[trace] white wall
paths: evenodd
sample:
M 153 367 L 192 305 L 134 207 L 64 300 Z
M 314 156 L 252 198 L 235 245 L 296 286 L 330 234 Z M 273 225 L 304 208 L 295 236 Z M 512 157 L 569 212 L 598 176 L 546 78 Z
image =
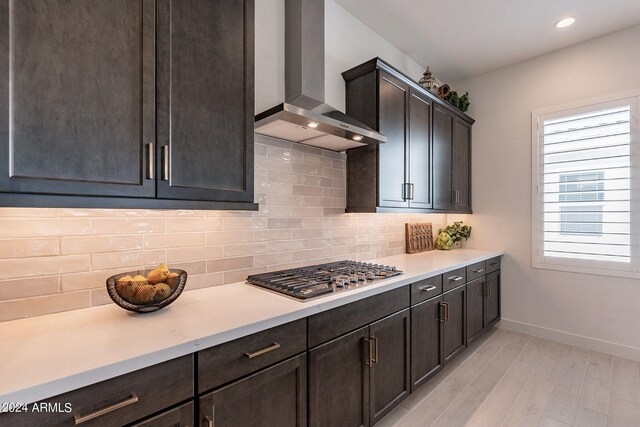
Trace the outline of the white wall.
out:
M 470 247 L 503 249 L 508 253 L 504 262 L 502 312 L 505 326 L 633 358 L 640 360 L 640 280 L 532 269 L 531 262 L 531 114 L 533 110 L 604 96 L 608 94 L 640 88 L 640 26 L 636 26 L 460 82 L 454 87 L 471 92 L 471 114 L 477 121 L 473 129 L 473 201 L 474 215 L 465 217 L 465 221 L 474 226 L 474 235 L 469 242 Z
M 336 108 L 344 111 L 345 105 L 344 82 L 341 73 L 374 57 L 379 56 L 410 76 L 417 80 L 422 76 L 424 68 L 404 54 L 337 4 L 332 0 L 325 0 L 325 94 L 326 102 Z M 255 112 L 259 113 L 284 101 L 284 0 L 258 0 L 256 4 L 255 14 L 256 18 L 255 94 Z

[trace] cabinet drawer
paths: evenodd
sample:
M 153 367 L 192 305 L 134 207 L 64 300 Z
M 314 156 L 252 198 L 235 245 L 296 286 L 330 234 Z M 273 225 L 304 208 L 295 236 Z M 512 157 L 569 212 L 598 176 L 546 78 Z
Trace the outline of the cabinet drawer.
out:
M 415 283 L 411 284 L 411 304 L 414 305 L 420 302 L 431 298 L 441 294 L 442 292 L 442 274 L 434 277 L 428 278 Z
M 83 427 L 96 426 L 111 426 L 124 425 L 143 418 L 185 400 L 193 397 L 194 384 L 193 377 L 193 355 L 188 355 L 79 389 L 45 400 L 48 405 L 57 405 L 63 412 L 67 404 L 72 408 L 70 413 L 37 412 L 0 414 L 0 426 L 43 426 L 52 427 L 73 426 L 79 424 Z
M 485 265 L 486 267 L 486 273 L 489 273 L 500 269 L 501 267 L 501 257 L 497 256 L 499 257 L 492 258 L 486 261 Z
M 485 261 L 482 261 L 477 263 L 472 264 L 466 267 L 467 281 L 471 281 L 484 276 L 486 274 L 486 270 Z
M 198 352 L 198 383 L 200 392 L 209 390 L 306 350 L 306 319 L 302 319 L 244 337 Z
M 309 347 L 313 347 L 394 313 L 408 307 L 410 303 L 409 286 L 403 287 L 364 299 L 314 315 L 308 318 L 308 337 Z
M 466 267 L 461 267 L 463 268 L 456 269 L 443 274 L 443 293 L 457 287 L 465 283 L 466 281 Z

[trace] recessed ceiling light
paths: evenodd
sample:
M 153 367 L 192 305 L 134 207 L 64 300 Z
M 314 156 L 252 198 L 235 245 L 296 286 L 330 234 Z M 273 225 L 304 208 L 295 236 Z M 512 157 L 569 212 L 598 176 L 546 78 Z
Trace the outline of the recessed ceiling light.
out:
M 364 138 L 363 137 L 359 135 L 356 135 L 351 138 L 355 141 L 360 141 Z
M 310 128 L 317 128 L 319 125 L 319 123 L 317 122 L 309 122 L 307 126 Z
M 558 21 L 555 25 L 556 28 L 560 29 L 565 28 L 571 25 L 576 21 L 575 17 L 567 17 Z

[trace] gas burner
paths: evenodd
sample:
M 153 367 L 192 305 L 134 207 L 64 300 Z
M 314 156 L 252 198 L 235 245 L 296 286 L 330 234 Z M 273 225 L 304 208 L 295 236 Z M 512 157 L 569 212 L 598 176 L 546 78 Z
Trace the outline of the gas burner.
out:
M 323 295 L 360 287 L 404 273 L 393 266 L 389 266 L 352 261 L 348 260 L 299 268 L 252 275 L 246 279 L 249 283 L 299 299 L 306 300 Z

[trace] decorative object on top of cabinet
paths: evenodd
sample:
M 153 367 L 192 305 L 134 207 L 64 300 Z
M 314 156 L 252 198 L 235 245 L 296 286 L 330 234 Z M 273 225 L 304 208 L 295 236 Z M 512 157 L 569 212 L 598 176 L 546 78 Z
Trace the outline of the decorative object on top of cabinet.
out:
M 470 104 L 468 91 L 460 97 L 456 91 L 452 91 L 443 98 L 452 105 L 465 113 L 468 109 Z
M 185 287 L 187 278 L 187 272 L 183 270 L 171 269 L 165 264 L 161 264 L 158 268 L 150 271 L 143 275 L 138 272 L 129 272 L 112 276 L 107 279 L 107 291 L 112 300 L 119 306 L 130 311 L 143 313 L 156 311 L 170 304 L 177 299 Z
M 449 95 L 451 90 L 450 91 L 450 87 L 448 84 L 444 84 L 438 87 L 437 95 L 442 99 L 443 99 Z
M 0 68 L 0 206 L 21 207 L 42 207 L 258 210 L 254 200 L 253 157 L 254 93 L 254 0 L 205 1 L 131 0 L 14 2 L 2 0 L 0 4 Z
M 451 225 L 439 230 L 437 239 L 436 240 L 436 249 L 447 250 L 457 247 L 456 244 L 461 244 L 462 239 L 467 240 L 471 236 L 472 227 L 468 225 L 463 225 L 463 220 L 458 222 L 455 222 Z
M 429 66 L 423 74 L 423 76 L 418 82 L 421 86 L 430 91 L 437 94 L 438 92 L 438 88 L 443 84 L 433 74 Z
M 347 212 L 411 212 L 415 213 L 450 212 L 471 213 L 471 126 L 475 121 L 379 58 L 375 58 L 343 73 L 346 84 L 346 108 L 348 114 L 387 136 L 387 143 L 375 146 L 355 148 L 347 151 Z
M 434 244 L 433 240 L 432 227 L 432 223 L 405 223 L 406 253 L 411 254 L 421 252 L 430 251 L 434 249 Z

